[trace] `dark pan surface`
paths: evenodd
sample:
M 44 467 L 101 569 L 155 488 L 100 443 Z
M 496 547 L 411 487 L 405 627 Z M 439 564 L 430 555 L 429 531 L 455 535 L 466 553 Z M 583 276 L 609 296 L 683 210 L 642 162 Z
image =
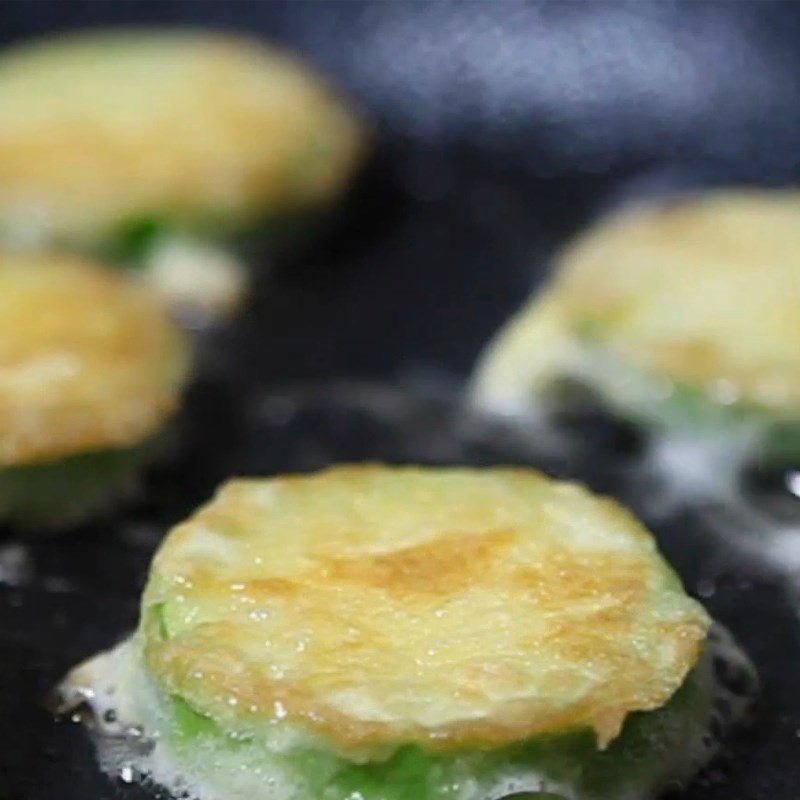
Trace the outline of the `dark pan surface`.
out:
M 304 47 L 358 93 L 379 121 L 377 154 L 337 224 L 319 241 L 275 268 L 238 324 L 209 338 L 196 384 L 190 392 L 176 459 L 150 474 L 140 500 L 115 518 L 55 539 L 24 543 L 0 533 L 0 800 L 94 800 L 150 796 L 138 787 L 112 783 L 96 770 L 87 734 L 70 721 L 54 721 L 40 702 L 68 667 L 121 637 L 136 623 L 138 597 L 152 552 L 168 526 L 188 514 L 227 474 L 308 470 L 340 459 L 438 463 L 533 463 L 623 497 L 642 511 L 649 505 L 626 478 L 626 458 L 636 445 L 629 432 L 592 419 L 575 422 L 585 444 L 577 454 L 543 453 L 536 442 L 501 424 L 476 421 L 461 412 L 453 398 L 486 338 L 544 275 L 551 250 L 599 211 L 626 199 L 739 180 L 786 182 L 795 177 L 800 120 L 799 14 L 788 4 L 591 4 L 390 4 L 126 3 L 22 3 L 0 5 L 5 38 L 67 26 L 112 21 L 195 21 L 255 29 Z M 759 721 L 704 778 L 679 797 L 696 800 L 798 800 L 800 783 L 800 630 L 790 582 L 708 530 L 708 509 L 694 508 L 649 521 L 689 589 L 739 638 L 760 669 L 764 687 Z M 501 62 L 494 58 L 496 40 L 515 30 L 529 37 Z M 703 74 L 698 96 L 683 95 L 674 73 Z M 514 58 L 529 82 L 505 94 L 497 88 L 513 71 Z M 550 54 L 556 84 L 543 85 L 534 66 Z M 548 93 L 565 98 L 562 106 L 547 105 Z M 589 82 L 599 62 L 603 82 Z

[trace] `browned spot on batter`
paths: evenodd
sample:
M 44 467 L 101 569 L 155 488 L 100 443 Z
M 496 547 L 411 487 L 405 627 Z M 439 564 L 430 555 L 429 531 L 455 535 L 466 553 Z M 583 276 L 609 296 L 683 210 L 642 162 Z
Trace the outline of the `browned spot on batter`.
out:
M 242 592 L 255 598 L 284 597 L 296 595 L 304 590 L 304 584 L 298 581 L 277 577 L 261 579 L 253 579 L 242 582 Z
M 328 567 L 330 579 L 334 581 L 352 581 L 387 590 L 402 596 L 420 593 L 449 594 L 474 583 L 476 576 L 486 576 L 499 552 L 513 542 L 514 534 L 512 530 L 497 530 L 479 534 L 444 534 L 437 538 L 419 545 L 379 555 L 363 555 L 331 560 Z
M 623 556 L 612 558 L 604 554 L 575 554 L 566 549 L 551 548 L 545 550 L 540 561 L 517 566 L 513 576 L 516 587 L 529 590 L 536 598 L 537 604 L 543 608 L 562 608 L 567 600 L 573 602 L 581 598 L 589 600 L 610 602 L 627 616 L 628 610 L 640 601 L 645 590 L 642 559 Z

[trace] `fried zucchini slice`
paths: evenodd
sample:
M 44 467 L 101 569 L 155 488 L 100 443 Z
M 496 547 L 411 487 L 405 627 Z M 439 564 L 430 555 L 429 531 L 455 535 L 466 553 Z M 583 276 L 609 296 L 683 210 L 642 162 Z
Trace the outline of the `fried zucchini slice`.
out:
M 211 302 L 216 291 L 219 303 L 230 305 L 238 301 L 241 277 L 214 245 L 270 228 L 276 233 L 297 214 L 313 214 L 327 207 L 347 184 L 364 150 L 364 127 L 314 72 L 288 54 L 239 35 L 197 31 L 111 30 L 58 36 L 13 47 L 0 58 L 0 237 L 16 245 L 68 245 L 152 269 L 149 280 L 185 302 Z
M 558 260 L 556 273 L 544 292 L 530 301 L 490 344 L 478 365 L 472 389 L 474 402 L 493 409 L 517 412 L 538 403 L 565 403 L 564 388 L 570 381 L 583 384 L 614 410 L 659 429 L 754 430 L 758 441 L 770 442 L 778 425 L 784 445 L 789 430 L 800 444 L 800 351 L 795 345 L 800 333 L 800 192 L 754 190 L 719 192 L 659 206 L 624 211 L 600 223 L 567 247 Z
M 69 525 L 102 507 L 127 486 L 143 462 L 151 456 L 165 426 L 177 409 L 180 390 L 187 371 L 187 353 L 183 336 L 170 321 L 164 307 L 150 294 L 129 284 L 121 275 L 96 263 L 61 255 L 0 252 L 0 519 L 28 527 Z
M 112 700 L 119 716 L 141 725 L 158 743 L 139 767 L 158 783 L 186 786 L 203 798 L 418 800 L 498 797 L 510 791 L 555 791 L 568 798 L 645 798 L 671 781 L 687 779 L 701 761 L 714 692 L 706 641 L 710 622 L 702 607 L 687 596 L 646 530 L 618 504 L 530 469 L 441 469 L 370 465 L 336 467 L 313 475 L 230 481 L 207 506 L 171 531 L 153 561 L 143 598 L 139 630 L 123 646 L 77 669 L 67 683 L 93 686 L 93 697 L 102 696 L 108 675 L 116 682 Z

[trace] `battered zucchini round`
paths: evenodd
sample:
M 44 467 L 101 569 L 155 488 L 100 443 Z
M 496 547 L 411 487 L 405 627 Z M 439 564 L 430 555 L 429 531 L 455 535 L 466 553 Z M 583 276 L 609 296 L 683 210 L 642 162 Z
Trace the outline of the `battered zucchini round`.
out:
M 755 190 L 715 193 L 662 206 L 629 210 L 602 222 L 564 250 L 551 284 L 513 319 L 489 347 L 477 369 L 472 396 L 480 405 L 511 411 L 527 408 L 533 400 L 564 402 L 568 384 L 582 383 L 616 410 L 662 429 L 680 428 L 753 431 L 760 441 L 793 439 L 795 457 L 800 454 L 800 316 L 800 192 Z
M 429 469 L 373 466 L 339 466 L 314 475 L 231 481 L 210 503 L 170 533 L 152 563 L 137 633 L 117 650 L 78 669 L 72 683 L 90 683 L 99 697 L 110 675 L 116 686 L 112 701 L 119 717 L 139 723 L 157 744 L 143 767 L 154 780 L 210 798 L 417 800 L 452 798 L 482 800 L 514 791 L 554 791 L 569 798 L 645 798 L 672 781 L 687 779 L 703 760 L 714 692 L 707 647 L 709 617 L 683 590 L 646 530 L 618 504 L 529 469 Z
M 188 244 L 206 271 L 214 272 L 212 291 L 224 282 L 221 302 L 235 302 L 236 271 L 220 271 L 219 254 L 212 249 L 204 260 L 196 242 L 211 242 L 280 224 L 288 217 L 326 207 L 347 183 L 364 149 L 363 126 L 319 77 L 290 55 L 237 35 L 194 31 L 113 30 L 55 37 L 9 49 L 0 59 L 0 237 L 16 245 L 65 244 L 143 264 L 158 259 L 156 278 L 163 273 L 164 253 L 154 253 L 159 245 Z M 165 281 L 165 290 L 176 288 L 177 277 Z M 191 278 L 180 285 L 185 293 Z
M 169 320 L 164 308 L 146 291 L 133 287 L 114 271 L 72 256 L 0 252 L 0 519 L 27 526 L 57 526 L 72 523 L 99 508 L 124 489 L 141 464 L 151 455 L 163 428 L 177 407 L 179 391 L 187 370 L 187 355 L 182 335 Z

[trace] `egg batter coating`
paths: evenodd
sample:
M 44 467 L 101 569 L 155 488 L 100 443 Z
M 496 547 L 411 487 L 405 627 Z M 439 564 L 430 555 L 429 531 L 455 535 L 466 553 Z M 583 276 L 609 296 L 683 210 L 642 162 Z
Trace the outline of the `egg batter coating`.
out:
M 17 246 L 48 245 L 70 246 L 150 267 L 152 258 L 160 264 L 166 256 L 158 247 L 182 244 L 215 276 L 210 292 L 232 271 L 223 272 L 213 247 L 205 262 L 196 250 L 198 243 L 213 244 L 269 227 L 276 231 L 291 217 L 324 209 L 345 187 L 364 153 L 364 126 L 313 71 L 288 54 L 242 36 L 198 31 L 113 30 L 57 36 L 8 49 L 0 58 L 0 238 Z M 235 287 L 225 285 L 222 300 L 234 303 Z M 175 291 L 175 276 L 164 286 Z
M 567 247 L 559 259 L 553 280 L 496 336 L 478 365 L 472 392 L 477 404 L 500 410 L 524 410 L 535 399 L 563 402 L 564 379 L 586 385 L 614 409 L 657 427 L 754 427 L 763 433 L 762 441 L 773 439 L 776 425 L 784 442 L 788 431 L 800 450 L 800 351 L 795 345 L 800 333 L 800 192 L 751 190 L 714 193 L 664 205 L 625 211 L 601 222 Z
M 177 409 L 181 386 L 187 373 L 187 353 L 182 334 L 174 327 L 162 305 L 144 290 L 131 286 L 120 274 L 80 258 L 48 254 L 29 254 L 0 252 L 0 518 L 21 524 L 49 526 L 72 523 L 109 499 L 150 455 L 162 429 Z
M 559 791 L 568 797 L 643 797 L 696 770 L 713 694 L 706 651 L 709 616 L 684 591 L 647 531 L 618 504 L 530 469 L 441 469 L 370 465 L 337 467 L 312 475 L 230 481 L 207 506 L 171 531 L 154 559 L 143 598 L 139 630 L 120 649 L 76 670 L 81 681 L 112 660 L 117 711 L 157 736 L 156 754 L 146 768 L 158 782 L 178 774 L 204 798 L 340 798 L 358 791 L 363 798 L 484 798 L 497 786 Z M 246 775 L 262 777 L 256 794 Z

